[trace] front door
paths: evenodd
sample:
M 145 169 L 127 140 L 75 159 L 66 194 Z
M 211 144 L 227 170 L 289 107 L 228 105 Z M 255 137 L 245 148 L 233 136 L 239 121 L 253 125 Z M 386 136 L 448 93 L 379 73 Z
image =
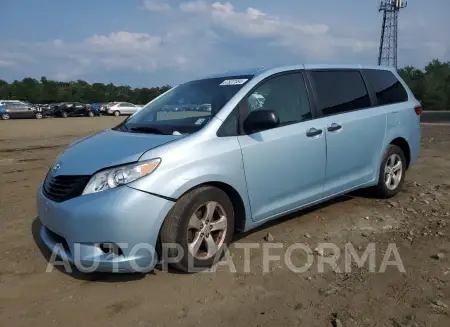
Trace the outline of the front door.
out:
M 73 114 L 76 115 L 85 115 L 87 112 L 85 105 L 84 105 L 80 103 L 74 103 L 72 109 L 73 107 Z
M 14 105 L 14 117 L 17 118 L 27 118 L 31 117 L 33 113 L 32 108 L 24 104 L 17 103 L 15 104 Z
M 315 92 L 319 100 L 319 105 L 323 115 L 322 122 L 324 120 L 327 145 L 327 156 L 326 179 L 323 193 L 326 197 L 345 192 L 363 185 L 376 178 L 375 174 L 380 162 L 386 127 L 386 116 L 382 107 L 371 107 L 371 101 L 363 78 L 359 70 L 330 70 L 328 71 L 309 71 L 309 75 Z
M 135 113 L 135 106 L 133 104 L 127 103 L 126 103 L 121 104 L 121 105 L 123 109 L 121 109 L 121 112 L 125 114 L 130 115 Z
M 326 159 L 326 145 L 324 128 L 319 120 L 314 119 L 307 93 L 304 78 L 301 72 L 293 72 L 273 77 L 263 82 L 243 100 L 245 105 L 251 110 L 273 110 L 279 115 L 280 121 L 279 127 L 248 135 L 243 135 L 238 137 L 241 146 L 246 179 L 253 220 L 258 221 L 274 217 L 318 200 L 322 197 L 325 173 Z

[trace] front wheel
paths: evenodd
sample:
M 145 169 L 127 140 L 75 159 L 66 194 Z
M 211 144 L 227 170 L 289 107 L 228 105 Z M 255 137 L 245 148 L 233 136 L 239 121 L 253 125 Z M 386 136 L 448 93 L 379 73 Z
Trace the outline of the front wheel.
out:
M 43 114 L 40 112 L 36 112 L 35 114 L 35 118 L 38 119 L 42 119 L 43 118 Z
M 2 120 L 6 120 L 10 119 L 10 114 L 8 113 L 2 113 L 1 116 Z
M 113 115 L 117 117 L 120 116 L 120 112 L 117 110 L 116 111 L 115 110 L 113 114 L 115 114 Z
M 88 113 L 89 118 L 90 117 L 94 117 L 94 112 L 90 111 Z
M 224 254 L 225 247 L 231 242 L 234 231 L 234 210 L 233 205 L 226 193 L 216 187 L 204 186 L 193 190 L 184 195 L 179 199 L 166 218 L 162 227 L 160 236 L 162 247 L 167 243 L 168 249 L 168 258 L 162 258 L 163 260 L 176 258 L 179 260 L 170 264 L 175 268 L 185 272 L 192 272 L 196 270 L 209 268 L 219 261 Z M 179 247 L 181 253 L 179 254 L 177 249 L 173 246 Z
M 62 111 L 61 113 L 61 117 L 63 118 L 67 118 L 68 117 L 68 113 L 66 111 Z
M 400 190 L 402 186 L 405 179 L 406 167 L 406 159 L 404 153 L 400 147 L 390 144 L 386 150 L 382 161 L 380 167 L 380 171 L 379 175 L 378 184 L 372 189 L 375 196 L 382 198 L 388 198 L 392 197 L 397 194 Z

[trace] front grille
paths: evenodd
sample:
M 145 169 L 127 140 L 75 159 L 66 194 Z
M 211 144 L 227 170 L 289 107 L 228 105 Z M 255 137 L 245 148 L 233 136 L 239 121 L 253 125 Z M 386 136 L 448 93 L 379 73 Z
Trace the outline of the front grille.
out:
M 52 176 L 49 174 L 46 178 L 43 186 L 43 190 L 46 197 L 53 201 L 58 202 L 62 202 L 76 197 L 81 195 L 88 182 L 89 182 L 90 176 L 72 176 L 66 175 L 56 176 Z

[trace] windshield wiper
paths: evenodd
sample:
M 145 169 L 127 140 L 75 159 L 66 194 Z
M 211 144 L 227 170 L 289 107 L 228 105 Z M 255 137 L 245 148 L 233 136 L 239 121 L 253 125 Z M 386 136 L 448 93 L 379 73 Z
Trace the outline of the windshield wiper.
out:
M 138 126 L 140 127 L 136 127 L 130 128 L 131 131 L 136 132 L 140 132 L 154 134 L 161 134 L 165 135 L 166 133 L 156 128 L 147 126 Z

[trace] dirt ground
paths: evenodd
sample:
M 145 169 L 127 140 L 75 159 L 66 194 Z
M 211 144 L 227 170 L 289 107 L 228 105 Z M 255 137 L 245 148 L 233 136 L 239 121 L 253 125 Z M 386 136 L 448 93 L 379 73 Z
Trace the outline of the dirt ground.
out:
M 39 222 L 36 217 L 35 192 L 55 158 L 69 143 L 82 136 L 112 126 L 124 118 L 97 117 L 83 118 L 0 121 L 0 326 L 97 326 L 195 326 L 208 324 L 212 326 L 378 326 L 450 326 L 450 126 L 423 125 L 422 151 L 418 163 L 408 171 L 404 190 L 390 201 L 381 201 L 358 194 L 353 194 L 279 220 L 250 233 L 236 236 L 236 243 L 257 242 L 262 245 L 280 241 L 286 246 L 298 242 L 307 243 L 313 250 L 320 241 L 337 244 L 341 249 L 350 241 L 361 255 L 369 243 L 375 243 L 377 270 L 371 273 L 367 265 L 359 268 L 353 263 L 351 273 L 329 268 L 321 273 L 314 267 L 304 273 L 295 273 L 281 261 L 271 263 L 269 272 L 263 273 L 263 248 L 251 251 L 250 273 L 244 272 L 244 251 L 232 246 L 230 251 L 237 273 L 230 272 L 229 266 L 220 266 L 215 273 L 182 274 L 157 270 L 146 275 L 129 275 L 65 273 L 57 269 L 47 272 L 48 255 L 38 238 Z M 390 266 L 384 273 L 378 272 L 389 243 L 395 243 L 406 272 L 402 273 L 396 266 Z M 302 262 L 301 252 L 294 252 L 292 262 Z M 315 261 L 328 256 L 326 250 L 324 256 L 316 254 Z

